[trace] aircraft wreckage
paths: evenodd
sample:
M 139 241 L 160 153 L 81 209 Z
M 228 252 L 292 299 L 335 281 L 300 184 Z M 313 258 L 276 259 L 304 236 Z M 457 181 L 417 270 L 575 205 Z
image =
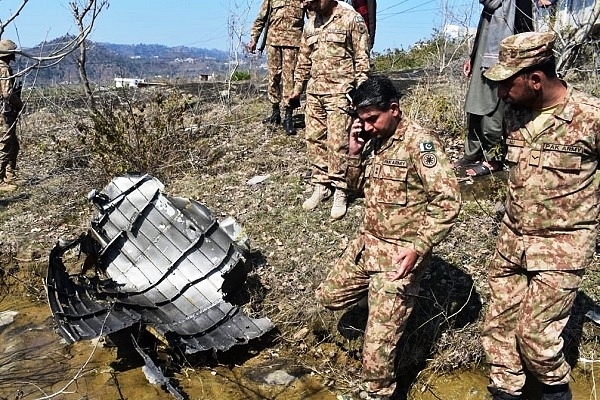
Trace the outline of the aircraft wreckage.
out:
M 258 337 L 274 327 L 268 318 L 257 319 L 246 316 L 239 307 L 226 300 L 227 296 L 242 287 L 246 277 L 244 262 L 248 249 L 240 226 L 231 218 L 218 222 L 207 207 L 193 200 L 165 195 L 161 182 L 151 176 L 129 175 L 113 179 L 101 192 L 93 191 L 87 196 L 100 213 L 92 221 L 88 232 L 69 242 L 60 241 L 51 252 L 46 283 L 49 303 L 59 334 L 69 342 L 91 339 L 140 324 L 174 348 L 188 354 L 206 350 L 225 350 Z M 78 247 L 86 255 L 82 270 L 76 275 L 69 274 L 63 262 L 63 254 Z M 89 279 L 90 271 L 96 279 Z

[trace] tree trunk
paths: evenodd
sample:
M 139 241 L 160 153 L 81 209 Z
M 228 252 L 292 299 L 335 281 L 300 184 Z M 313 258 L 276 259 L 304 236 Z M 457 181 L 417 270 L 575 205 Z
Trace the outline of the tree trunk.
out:
M 581 50 L 584 44 L 590 40 L 592 30 L 597 22 L 599 22 L 600 12 L 600 1 L 594 1 L 593 9 L 586 21 L 582 21 L 578 26 L 573 26 L 564 32 L 557 32 L 562 48 L 557 59 L 557 71 L 562 74 L 571 69 Z

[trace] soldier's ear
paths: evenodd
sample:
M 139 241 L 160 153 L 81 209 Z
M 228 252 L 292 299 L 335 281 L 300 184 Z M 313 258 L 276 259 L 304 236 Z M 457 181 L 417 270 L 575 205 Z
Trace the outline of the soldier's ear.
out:
M 541 85 L 544 75 L 543 77 L 543 72 L 535 70 L 528 74 L 528 78 L 534 88 L 535 89 L 539 89 Z
M 393 102 L 390 104 L 390 108 L 389 108 L 392 113 L 392 114 L 394 117 L 399 116 L 401 112 L 400 109 L 399 105 L 397 102 Z

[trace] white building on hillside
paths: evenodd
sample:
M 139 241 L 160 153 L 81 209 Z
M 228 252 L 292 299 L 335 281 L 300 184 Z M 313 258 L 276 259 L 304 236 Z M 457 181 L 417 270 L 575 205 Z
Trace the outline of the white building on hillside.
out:
M 117 88 L 122 87 L 128 87 L 133 88 L 138 87 L 141 83 L 145 83 L 145 79 L 133 78 L 114 78 L 115 82 L 115 85 Z
M 477 29 L 476 27 L 467 27 L 459 25 L 450 24 L 446 24 L 443 28 L 443 33 L 445 37 L 453 39 L 463 38 L 466 36 L 474 37 L 476 33 Z

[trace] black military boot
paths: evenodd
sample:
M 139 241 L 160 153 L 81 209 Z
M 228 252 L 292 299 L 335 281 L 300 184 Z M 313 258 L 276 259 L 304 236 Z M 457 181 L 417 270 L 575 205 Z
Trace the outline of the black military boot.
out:
M 296 135 L 296 131 L 292 117 L 293 112 L 292 108 L 286 106 L 285 110 L 285 114 L 283 122 L 283 128 L 287 135 Z
M 572 400 L 573 397 L 568 384 L 562 384 L 560 385 L 544 385 L 542 392 L 541 400 Z
M 509 394 L 494 387 L 488 387 L 488 390 L 492 396 L 492 400 L 520 400 L 523 398 L 522 397 Z
M 279 104 L 272 104 L 272 114 L 268 117 L 262 120 L 263 125 L 264 124 L 274 124 L 278 125 L 281 124 L 281 120 L 280 109 Z

